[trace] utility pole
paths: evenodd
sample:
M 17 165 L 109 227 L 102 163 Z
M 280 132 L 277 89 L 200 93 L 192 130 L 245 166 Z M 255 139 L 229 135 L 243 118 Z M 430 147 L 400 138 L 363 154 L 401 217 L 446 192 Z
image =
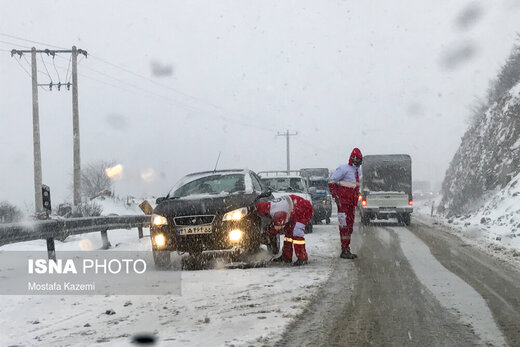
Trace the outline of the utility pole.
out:
M 291 171 L 290 170 L 290 139 L 289 141 L 290 136 L 294 136 L 298 134 L 296 131 L 294 134 L 290 134 L 288 129 L 287 129 L 285 133 L 278 133 L 278 136 L 286 136 L 286 146 L 287 164 L 287 172 Z
M 47 86 L 51 91 L 53 86 L 57 87 L 58 92 L 64 85 L 69 91 L 71 86 L 70 83 L 60 83 L 37 84 L 37 66 L 36 53 L 44 53 L 49 56 L 55 57 L 57 53 L 71 53 L 72 71 L 73 136 L 73 198 L 73 202 L 76 207 L 81 202 L 80 191 L 81 178 L 79 135 L 79 118 L 78 95 L 77 60 L 77 56 L 81 54 L 87 57 L 87 51 L 80 49 L 73 45 L 72 50 L 49 50 L 51 49 L 38 50 L 34 47 L 30 50 L 11 50 L 11 56 L 17 55 L 21 58 L 24 53 L 31 53 L 32 81 L 33 115 L 33 136 L 34 158 L 35 208 L 37 217 L 43 213 L 42 188 L 41 152 L 40 145 L 39 119 L 38 96 L 38 86 Z
M 40 140 L 39 119 L 38 90 L 37 73 L 36 47 L 32 47 L 31 51 L 32 81 L 32 102 L 33 124 L 33 142 L 34 164 L 34 178 L 35 200 L 35 213 L 38 218 L 43 212 L 42 187 L 42 179 L 41 156 Z
M 74 206 L 78 206 L 81 202 L 80 190 L 81 180 L 80 151 L 79 117 L 78 98 L 77 59 L 78 52 L 76 46 L 72 46 L 72 51 L 72 98 L 73 120 L 73 191 L 73 202 Z

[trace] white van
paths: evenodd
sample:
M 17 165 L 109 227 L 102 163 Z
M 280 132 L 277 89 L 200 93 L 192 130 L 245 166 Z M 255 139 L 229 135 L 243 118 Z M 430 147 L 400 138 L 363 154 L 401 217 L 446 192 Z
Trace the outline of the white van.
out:
M 397 218 L 399 222 L 409 225 L 411 220 L 410 215 L 413 211 L 411 159 L 409 155 L 405 154 L 392 154 L 388 155 L 367 155 L 363 157 L 361 191 L 361 203 L 359 207 L 361 215 L 361 221 L 365 226 L 373 219 L 380 219 Z

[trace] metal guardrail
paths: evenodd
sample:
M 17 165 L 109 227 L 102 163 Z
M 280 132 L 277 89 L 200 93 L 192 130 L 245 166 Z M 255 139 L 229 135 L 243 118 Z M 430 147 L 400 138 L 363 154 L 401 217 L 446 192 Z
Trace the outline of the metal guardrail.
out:
M 45 220 L 30 222 L 0 224 L 0 246 L 13 243 L 43 239 L 47 240 L 47 246 L 49 254 L 49 258 L 55 259 L 54 239 L 60 239 L 64 240 L 67 236 L 95 232 L 101 232 L 103 244 L 102 248 L 106 249 L 110 247 L 110 243 L 108 240 L 107 231 L 115 229 L 127 229 L 138 228 L 138 237 L 142 239 L 143 235 L 142 228 L 150 226 L 150 215 L 127 215 L 125 216 L 108 216 Z

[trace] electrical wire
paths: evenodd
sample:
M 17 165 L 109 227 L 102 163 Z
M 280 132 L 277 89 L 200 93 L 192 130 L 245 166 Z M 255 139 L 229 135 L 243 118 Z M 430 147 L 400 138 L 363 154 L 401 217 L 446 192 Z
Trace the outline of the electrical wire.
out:
M 69 70 L 71 66 L 72 55 L 69 56 L 69 61 L 66 74 L 66 78 L 65 79 L 66 83 L 69 83 L 70 81 L 68 77 L 69 75 Z
M 197 102 L 205 103 L 205 104 L 210 106 L 215 109 L 217 109 L 221 112 L 231 113 L 237 115 L 242 118 L 248 118 L 243 114 L 228 110 L 220 106 L 206 100 L 190 95 L 175 88 L 170 87 L 157 82 L 147 77 L 137 73 L 127 68 L 118 65 L 108 61 L 100 57 L 95 56 L 91 54 L 88 55 L 95 60 L 98 60 L 106 64 L 116 68 L 127 73 L 135 76 L 145 80 L 162 88 L 170 90 L 182 96 L 193 100 Z M 276 131 L 273 128 L 272 131 Z
M 0 42 L 11 45 L 12 46 L 17 46 L 22 48 L 31 49 L 31 47 L 30 46 L 26 46 L 11 42 L 7 41 L 0 40 Z
M 27 71 L 23 65 L 21 64 L 20 59 L 16 59 L 15 57 L 15 60 L 31 79 L 32 79 L 32 78 L 31 74 Z
M 53 56 L 53 65 L 58 77 L 58 81 L 61 85 L 61 79 L 58 71 L 55 64 L 55 56 Z
M 53 82 L 51 75 L 50 75 L 44 60 L 42 54 L 43 53 L 40 53 L 40 57 L 42 62 L 44 66 L 48 76 L 50 80 L 51 85 Z
M 25 67 L 21 64 L 21 60 L 20 58 L 18 59 L 15 58 L 15 62 L 16 60 L 17 62 L 23 70 L 29 77 L 32 81 L 32 77 L 31 73 L 29 73 Z M 47 92 L 49 92 L 50 91 L 46 89 L 41 86 L 39 86 L 40 88 L 41 89 Z
M 164 85 L 153 80 L 147 77 L 137 73 L 131 70 L 118 65 L 108 61 L 100 57 L 94 56 L 91 53 L 90 56 L 108 65 L 112 66 L 125 72 L 133 75 L 161 87 L 172 91 L 184 97 L 189 98 L 195 101 L 200 103 L 204 103 L 222 112 L 238 115 L 241 119 L 232 119 L 233 121 L 238 122 L 242 122 L 242 118 L 248 118 L 243 114 L 228 110 L 220 106 L 206 100 L 202 99 L 196 97 L 183 92 L 177 89 Z M 4 33 L 0 33 L 0 35 L 14 39 L 33 43 L 45 45 L 56 48 L 61 49 L 66 49 L 59 46 L 32 40 L 26 39 L 16 36 Z M 230 120 L 232 118 L 226 117 Z M 271 131 L 275 131 L 272 128 Z
M 59 49 L 68 49 L 58 46 L 52 45 L 47 43 L 26 39 L 12 35 L 3 33 L 0 33 L 0 36 L 8 37 L 14 39 L 22 41 L 29 42 L 33 43 L 47 46 Z
M 203 103 L 212 107 L 219 110 L 223 113 L 232 113 L 240 116 L 240 118 L 244 118 L 245 115 L 231 111 L 227 110 L 220 106 L 199 98 L 193 96 L 171 87 L 166 86 L 151 79 L 147 77 L 137 73 L 131 70 L 120 66 L 111 62 L 100 57 L 94 56 L 91 53 L 90 56 L 108 65 L 112 66 L 125 72 L 133 75 L 161 87 L 172 91 L 187 98 L 191 99 L 196 102 Z M 48 46 L 60 49 L 67 49 L 62 47 L 42 42 L 26 39 L 16 36 L 4 33 L 0 33 L 0 35 L 14 39 Z M 232 118 L 228 117 L 222 115 L 221 118 L 227 120 L 231 120 L 237 124 L 248 126 L 263 130 L 270 131 L 274 131 L 274 129 L 270 129 L 253 125 L 246 123 L 241 119 Z M 151 92 L 141 88 L 140 89 L 148 93 L 152 93 Z M 164 96 L 156 95 L 161 98 L 165 98 Z

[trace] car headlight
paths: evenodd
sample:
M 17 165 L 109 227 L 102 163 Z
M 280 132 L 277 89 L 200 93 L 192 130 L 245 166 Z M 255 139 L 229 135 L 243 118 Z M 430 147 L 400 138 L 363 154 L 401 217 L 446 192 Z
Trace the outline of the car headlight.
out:
M 229 237 L 230 241 L 235 242 L 236 242 L 240 241 L 243 235 L 243 233 L 241 230 L 237 229 L 234 230 L 233 230 L 229 233 Z
M 163 216 L 155 214 L 152 214 L 151 220 L 152 224 L 152 225 L 157 226 L 167 225 L 167 219 Z
M 248 211 L 247 207 L 243 207 L 229 212 L 225 214 L 224 215 L 222 220 L 225 221 L 238 221 L 245 217 L 248 213 Z
M 162 234 L 158 234 L 154 236 L 154 241 L 157 247 L 163 247 L 166 243 L 166 239 L 164 235 Z

